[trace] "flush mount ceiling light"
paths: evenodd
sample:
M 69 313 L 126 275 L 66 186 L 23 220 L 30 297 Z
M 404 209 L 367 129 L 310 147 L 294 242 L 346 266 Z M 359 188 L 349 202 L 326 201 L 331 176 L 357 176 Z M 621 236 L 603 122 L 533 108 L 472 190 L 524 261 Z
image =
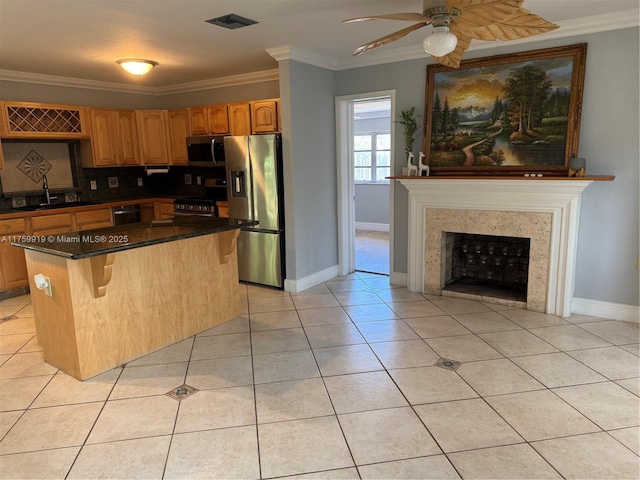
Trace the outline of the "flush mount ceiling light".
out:
M 116 62 L 127 72 L 133 75 L 140 76 L 144 75 L 150 72 L 151 70 L 158 63 L 153 61 L 141 59 L 121 59 Z

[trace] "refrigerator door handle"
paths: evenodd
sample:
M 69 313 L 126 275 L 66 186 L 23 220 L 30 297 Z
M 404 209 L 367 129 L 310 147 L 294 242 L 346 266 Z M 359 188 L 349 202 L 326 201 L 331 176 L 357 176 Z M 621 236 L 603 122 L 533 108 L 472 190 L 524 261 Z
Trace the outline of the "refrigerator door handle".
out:
M 217 163 L 215 156 L 215 149 L 214 145 L 215 143 L 215 139 L 214 137 L 211 141 L 211 154 L 213 161 L 214 164 L 218 164 Z
M 245 171 L 231 171 L 230 175 L 231 197 L 247 197 L 246 184 L 246 178 Z

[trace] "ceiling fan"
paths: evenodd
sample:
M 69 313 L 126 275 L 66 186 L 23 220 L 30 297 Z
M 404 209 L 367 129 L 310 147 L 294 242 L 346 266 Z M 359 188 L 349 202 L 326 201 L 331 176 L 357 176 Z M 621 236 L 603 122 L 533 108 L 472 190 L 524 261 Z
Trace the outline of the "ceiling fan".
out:
M 455 68 L 459 67 L 463 54 L 469 47 L 473 39 L 489 41 L 502 40 L 512 40 L 548 32 L 558 28 L 558 25 L 551 23 L 521 7 L 525 0 L 423 0 L 423 13 L 414 13 L 410 12 L 375 15 L 345 20 L 341 23 L 360 22 L 370 20 L 389 20 L 418 22 L 411 26 L 369 42 L 355 49 L 352 55 L 356 56 L 399 39 L 414 31 L 431 24 L 434 32 L 427 36 L 423 43 L 424 48 L 438 63 Z

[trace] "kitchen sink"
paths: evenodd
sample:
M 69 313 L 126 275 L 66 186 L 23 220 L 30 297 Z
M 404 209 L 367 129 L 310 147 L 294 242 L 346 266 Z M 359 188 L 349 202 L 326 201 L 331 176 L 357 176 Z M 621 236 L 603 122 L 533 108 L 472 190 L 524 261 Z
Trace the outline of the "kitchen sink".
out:
M 47 210 L 65 208 L 95 205 L 99 204 L 98 202 L 82 201 L 78 201 L 74 202 L 68 202 L 45 204 L 41 204 L 32 206 L 28 206 L 16 208 L 16 210 L 31 211 L 43 211 Z

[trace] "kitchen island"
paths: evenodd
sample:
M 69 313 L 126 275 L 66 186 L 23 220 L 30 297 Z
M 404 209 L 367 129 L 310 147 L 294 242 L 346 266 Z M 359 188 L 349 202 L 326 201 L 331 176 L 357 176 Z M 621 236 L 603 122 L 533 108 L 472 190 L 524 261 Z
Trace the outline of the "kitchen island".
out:
M 239 315 L 239 290 L 236 249 L 236 240 L 242 227 L 255 225 L 257 222 L 234 219 L 188 216 L 171 219 L 56 235 L 13 238 L 12 244 L 25 249 L 38 343 L 42 347 L 45 361 L 77 379 L 83 380 L 233 319 Z

